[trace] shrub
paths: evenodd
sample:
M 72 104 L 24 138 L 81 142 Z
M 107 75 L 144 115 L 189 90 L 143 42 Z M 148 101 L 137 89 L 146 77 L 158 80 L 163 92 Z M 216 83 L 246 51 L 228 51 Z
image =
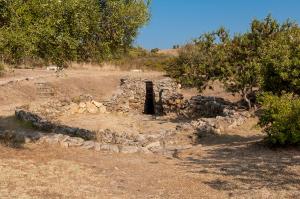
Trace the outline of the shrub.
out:
M 283 90 L 289 92 L 300 93 L 300 29 L 297 24 L 287 21 L 281 24 L 274 19 L 269 15 L 263 20 L 252 20 L 250 31 L 230 37 L 228 32 L 223 27 L 214 32 L 201 35 L 200 38 L 185 46 L 180 50 L 178 58 L 167 69 L 168 74 L 178 80 L 184 85 L 198 87 L 200 91 L 206 86 L 208 81 L 217 79 L 223 81 L 228 90 L 239 93 L 247 103 L 250 110 L 253 107 L 250 98 L 255 92 L 258 89 L 275 93 L 280 94 Z
M 179 49 L 180 47 L 180 45 L 176 44 L 178 45 L 173 45 L 173 49 Z
M 184 85 L 196 87 L 200 90 L 206 87 L 207 83 L 211 80 L 217 79 L 222 81 L 228 90 L 240 93 L 243 98 L 247 103 L 250 110 L 253 107 L 250 98 L 257 93 L 266 92 L 271 92 L 260 98 L 262 105 L 262 113 L 260 116 L 260 123 L 268 137 L 268 141 L 273 144 L 278 145 L 300 144 L 300 101 L 299 97 L 300 91 L 300 29 L 297 24 L 288 20 L 284 23 L 279 23 L 269 15 L 263 20 L 254 20 L 252 21 L 250 30 L 242 34 L 236 34 L 231 38 L 228 32 L 223 27 L 214 32 L 203 34 L 197 39 L 181 48 L 178 56 L 173 63 L 167 67 L 167 72 L 170 76 L 175 78 Z M 283 95 L 282 93 L 292 93 Z
M 2 76 L 4 72 L 5 68 L 5 66 L 1 61 L 0 64 L 0 76 Z
M 261 53 L 261 74 L 262 78 L 261 85 L 262 89 L 266 91 L 270 91 L 274 93 L 279 94 L 283 91 L 296 93 L 300 95 L 300 29 L 295 27 L 294 27 L 286 31 L 278 33 L 275 38 L 264 43 L 260 49 Z
M 5 131 L 0 131 L 0 144 L 2 144 L 6 146 L 17 148 L 21 147 L 24 142 L 25 142 L 25 138 L 24 135 L 20 134 L 16 133 L 18 132 L 12 131 L 7 130 Z
M 50 2 L 46 0 L 0 0 L 0 56 L 5 62 L 16 65 L 41 59 L 46 63 L 50 62 L 62 67 L 71 61 L 99 61 L 114 57 L 127 51 L 131 46 L 138 33 L 139 28 L 145 24 L 149 18 L 148 3 L 142 0 L 54 0 Z
M 155 49 L 151 49 L 151 53 L 155 53 L 154 54 L 159 52 L 160 49 L 158 48 L 153 48 Z
M 262 113 L 260 116 L 260 121 L 259 123 L 262 128 L 263 126 L 264 132 L 268 135 L 267 139 L 271 144 L 276 145 L 296 145 L 300 144 L 300 98 L 292 95 L 294 94 L 285 94 L 279 97 L 274 95 L 266 94 L 261 97 L 262 105 Z
M 179 56 L 175 59 L 173 63 L 169 65 L 166 69 L 167 73 L 172 77 L 178 80 L 182 85 L 190 87 L 194 86 L 201 90 L 206 87 L 209 80 L 211 80 L 227 76 L 229 76 L 228 71 L 225 66 L 227 57 L 227 46 L 225 44 L 226 36 L 222 37 L 221 34 L 221 28 L 219 32 L 206 33 L 202 35 L 191 43 L 185 46 L 179 50 Z M 217 40 L 223 40 L 223 42 L 217 44 Z M 224 30 L 222 33 L 227 34 Z

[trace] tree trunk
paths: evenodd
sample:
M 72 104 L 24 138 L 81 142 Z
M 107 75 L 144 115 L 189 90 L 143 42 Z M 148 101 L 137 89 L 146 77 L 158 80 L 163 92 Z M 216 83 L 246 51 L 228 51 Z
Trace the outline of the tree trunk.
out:
M 248 98 L 246 93 L 244 96 L 244 100 L 247 102 L 248 106 L 248 107 L 249 112 L 252 108 L 251 102 Z
M 249 112 L 252 108 L 251 100 L 248 98 L 248 93 L 250 93 L 246 90 L 248 89 L 244 89 L 242 93 L 243 97 L 243 98 L 246 102 L 248 106 L 248 107 Z

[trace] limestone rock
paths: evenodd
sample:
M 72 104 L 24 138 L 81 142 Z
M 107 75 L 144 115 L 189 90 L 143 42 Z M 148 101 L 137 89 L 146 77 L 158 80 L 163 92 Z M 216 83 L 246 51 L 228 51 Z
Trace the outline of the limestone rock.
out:
M 86 104 L 86 108 L 87 112 L 94 114 L 98 112 L 98 108 L 92 103 L 91 102 L 87 102 Z
M 86 108 L 86 103 L 82 102 L 80 102 L 79 105 L 80 108 Z
M 119 153 L 119 151 L 120 151 L 118 146 L 109 144 L 101 144 L 100 149 L 106 151 L 108 151 L 112 152 Z
M 59 142 L 60 141 L 56 138 L 52 137 L 47 137 L 45 140 L 46 143 L 48 144 L 55 145 L 53 144 L 58 144 Z
M 69 143 L 67 142 L 62 142 L 61 145 L 62 147 L 67 148 L 69 147 Z
M 93 141 L 88 141 L 84 142 L 82 146 L 81 147 L 81 148 L 86 149 L 93 149 L 95 146 L 95 142 Z
M 142 113 L 144 109 L 145 95 L 146 94 L 145 87 L 145 83 L 146 79 L 137 78 L 133 77 L 126 77 L 121 79 L 119 91 L 107 102 L 103 104 L 107 107 L 109 112 L 121 112 L 126 113 L 130 111 L 137 111 Z M 177 107 L 183 108 L 179 103 L 182 104 L 183 96 L 177 92 L 177 83 L 170 78 L 165 78 L 158 80 L 154 80 L 154 91 L 158 106 L 156 108 L 158 114 L 162 114 L 162 110 L 166 112 L 174 111 L 167 102 L 171 97 L 174 102 L 174 108 L 178 109 Z
M 95 149 L 94 147 L 95 151 L 101 151 L 101 144 L 99 143 L 95 143 Z
M 151 154 L 152 152 L 146 148 L 145 147 L 141 147 L 140 150 L 141 153 L 147 154 Z
M 75 147 L 82 146 L 84 144 L 84 140 L 81 138 L 74 138 L 76 137 L 72 138 L 68 140 L 70 148 L 71 147 Z
M 140 151 L 139 148 L 140 147 L 134 146 L 122 146 L 121 151 L 121 153 L 129 154 L 136 153 Z
M 25 143 L 27 144 L 32 142 L 33 140 L 31 138 L 27 137 L 25 137 Z
M 107 110 L 105 106 L 101 106 L 100 108 L 99 106 L 99 112 L 102 113 L 107 113 Z
M 154 142 L 146 146 L 145 148 L 152 151 L 152 150 L 156 150 L 161 148 L 160 142 L 159 141 L 155 141 L 157 142 Z
M 69 110 L 70 114 L 74 114 L 78 113 L 79 109 L 79 106 L 75 103 L 71 103 L 69 107 Z
M 86 109 L 84 108 L 79 108 L 78 111 L 79 114 L 82 114 L 86 112 Z
M 92 100 L 91 103 L 93 104 L 98 108 L 105 106 L 101 103 L 94 100 Z

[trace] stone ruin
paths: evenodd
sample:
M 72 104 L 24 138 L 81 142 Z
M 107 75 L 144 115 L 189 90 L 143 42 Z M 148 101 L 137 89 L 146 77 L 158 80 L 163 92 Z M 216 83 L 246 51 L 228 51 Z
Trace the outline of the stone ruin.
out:
M 173 113 L 189 118 L 215 118 L 219 116 L 222 117 L 235 117 L 238 115 L 245 115 L 245 111 L 241 114 L 236 104 L 227 101 L 220 97 L 204 96 L 199 95 L 195 96 L 190 99 L 185 99 L 183 95 L 180 92 L 180 86 L 175 81 L 170 78 L 166 78 L 153 81 L 155 97 L 156 111 L 155 111 L 157 115 L 166 115 Z M 121 81 L 120 88 L 117 93 L 113 96 L 109 102 L 104 103 L 108 110 L 112 112 L 129 112 L 142 113 L 144 109 L 145 98 L 146 94 L 145 83 L 148 80 L 144 79 L 124 78 Z
M 182 149 L 188 146 L 177 146 L 177 148 L 166 148 L 164 145 L 165 139 L 174 136 L 176 132 L 168 131 L 161 131 L 154 135 L 149 134 L 139 134 L 135 135 L 124 132 L 116 132 L 109 129 L 100 129 L 96 131 L 62 125 L 58 123 L 52 122 L 41 117 L 36 114 L 30 112 L 23 109 L 16 109 L 15 112 L 16 118 L 22 121 L 30 123 L 33 127 L 39 131 L 24 135 L 23 139 L 27 142 L 33 142 L 53 144 L 58 144 L 64 147 L 79 147 L 85 149 L 92 149 L 98 151 L 106 151 L 118 153 L 135 153 L 139 152 L 144 153 L 162 153 L 171 152 L 178 148 Z M 0 136 L 1 138 L 1 131 Z
M 144 109 L 146 92 L 146 85 L 147 79 L 135 78 L 127 77 L 121 79 L 120 87 L 116 94 L 111 98 L 111 100 L 105 103 L 106 106 L 110 112 L 128 112 L 143 113 Z M 184 99 L 183 95 L 178 92 L 179 87 L 175 81 L 170 78 L 163 78 L 165 79 L 153 80 L 153 86 L 155 98 L 155 111 L 157 115 L 162 115 L 177 111 L 184 108 Z
M 228 102 L 221 98 L 202 96 L 195 96 L 190 99 L 184 99 L 184 95 L 180 94 L 180 89 L 176 82 L 170 78 L 166 78 L 153 80 L 153 89 L 155 97 L 155 112 L 157 116 L 171 116 L 177 118 L 185 118 L 184 122 L 179 122 L 176 131 L 162 131 L 150 135 L 141 133 L 134 135 L 124 132 L 116 132 L 109 129 L 101 129 L 94 131 L 62 125 L 55 121 L 58 116 L 87 113 L 93 114 L 125 113 L 140 114 L 142 115 L 144 111 L 146 91 L 146 79 L 127 77 L 121 79 L 120 87 L 110 100 L 101 102 L 94 100 L 92 96 L 87 95 L 79 97 L 70 101 L 54 101 L 48 102 L 37 107 L 31 107 L 25 106 L 16 109 L 16 116 L 19 120 L 31 123 L 34 128 L 47 132 L 36 135 L 27 137 L 27 140 L 60 144 L 66 147 L 81 147 L 87 149 L 104 150 L 114 152 L 133 153 L 137 152 L 150 153 L 156 153 L 188 148 L 192 146 L 178 146 L 166 147 L 166 140 L 175 139 L 176 135 L 183 131 L 189 131 L 199 133 L 219 134 L 226 128 L 233 128 L 243 124 L 250 115 L 247 111 L 240 111 L 235 104 Z

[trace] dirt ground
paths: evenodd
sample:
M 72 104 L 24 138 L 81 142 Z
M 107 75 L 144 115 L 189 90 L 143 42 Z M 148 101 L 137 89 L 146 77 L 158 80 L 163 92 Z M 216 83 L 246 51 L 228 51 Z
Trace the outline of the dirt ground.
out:
M 166 157 L 158 155 L 132 154 L 115 154 L 76 149 L 71 149 L 35 144 L 27 144 L 18 149 L 0 146 L 0 198 L 300 198 L 300 150 L 295 148 L 287 149 L 270 149 L 260 143 L 264 135 L 255 126 L 255 118 L 240 127 L 222 135 L 200 139 L 196 147 L 182 152 L 172 157 Z M 64 75 L 58 77 L 54 72 L 42 70 L 18 70 L 0 78 L 0 129 L 11 129 L 27 131 L 31 130 L 18 123 L 13 117 L 14 107 L 26 104 L 43 102 L 48 99 L 40 97 L 36 88 L 36 82 L 48 82 L 55 92 L 52 98 L 61 99 L 77 97 L 81 94 L 89 94 L 100 100 L 105 100 L 113 94 L 118 86 L 120 78 L 131 72 L 125 72 L 86 68 L 86 69 L 67 70 Z M 138 129 L 143 127 L 143 122 L 136 125 L 120 116 L 102 116 L 89 116 L 98 118 L 99 123 L 89 124 L 94 118 L 83 121 L 75 117 L 66 118 L 64 119 L 77 124 L 104 128 L 118 122 L 127 128 Z M 156 78 L 164 74 L 154 72 L 139 75 L 146 78 Z M 205 91 L 211 95 L 225 95 L 217 89 L 213 91 Z M 186 90 L 185 95 L 193 95 L 197 91 L 191 90 Z M 176 128 L 171 124 L 165 123 L 163 128 Z M 154 130 L 160 128 L 156 125 L 145 127 Z

